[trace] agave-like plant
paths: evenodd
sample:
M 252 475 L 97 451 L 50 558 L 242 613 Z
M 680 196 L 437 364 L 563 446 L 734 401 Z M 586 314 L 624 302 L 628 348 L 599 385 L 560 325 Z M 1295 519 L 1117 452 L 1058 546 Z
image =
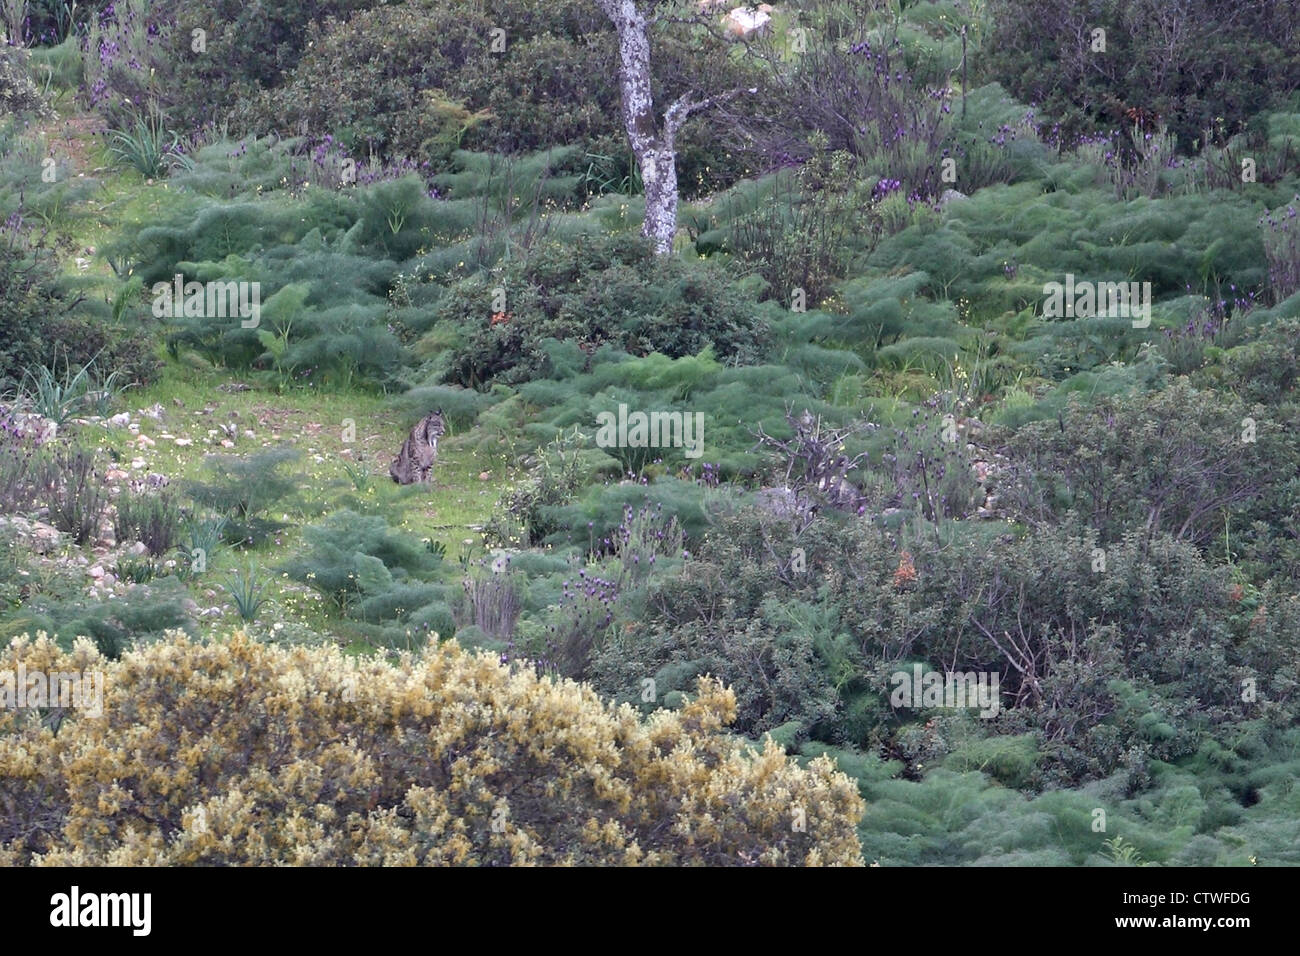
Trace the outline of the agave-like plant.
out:
M 115 371 L 101 380 L 95 370 L 96 353 L 86 364 L 74 372 L 65 357 L 63 373 L 59 374 L 53 367 L 41 365 L 25 371 L 20 393 L 21 401 L 42 417 L 62 427 L 78 411 L 86 410 L 102 416 L 108 413 L 122 389 L 118 386 L 119 372 Z
M 236 569 L 227 580 L 225 586 L 242 619 L 250 622 L 254 620 L 258 611 L 267 599 L 265 593 L 266 585 L 258 580 L 255 566 L 251 566 L 246 574 Z
M 162 116 L 154 106 L 144 115 L 136 114 L 132 128 L 112 131 L 108 148 L 110 152 L 120 163 L 134 168 L 148 178 L 163 177 L 176 168 L 193 168 L 193 160 L 184 154 L 179 134 L 164 128 Z

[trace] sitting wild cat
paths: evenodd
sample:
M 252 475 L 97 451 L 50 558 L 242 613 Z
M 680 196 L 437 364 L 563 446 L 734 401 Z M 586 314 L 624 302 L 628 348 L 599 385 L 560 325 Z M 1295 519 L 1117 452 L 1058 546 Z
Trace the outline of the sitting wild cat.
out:
M 424 418 L 414 426 L 390 467 L 390 475 L 395 482 L 404 485 L 419 482 L 428 484 L 431 480 L 431 471 L 437 457 L 437 440 L 445 431 L 441 408 Z

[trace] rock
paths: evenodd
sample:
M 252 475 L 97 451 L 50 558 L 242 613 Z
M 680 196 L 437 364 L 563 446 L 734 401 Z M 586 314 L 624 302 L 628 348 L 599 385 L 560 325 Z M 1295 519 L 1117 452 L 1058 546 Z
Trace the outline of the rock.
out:
M 736 7 L 730 11 L 724 21 L 724 27 L 731 35 L 739 37 L 748 37 L 762 31 L 770 21 L 772 8 L 769 4 L 764 3 L 754 7 Z
M 226 448 L 234 448 L 234 442 L 229 439 L 222 439 L 220 443 L 221 447 Z
M 940 197 L 939 202 L 939 208 L 944 208 L 951 202 L 968 199 L 968 196 L 955 189 L 946 189 Z
M 193 444 L 193 440 L 186 438 L 175 438 L 174 443 L 179 447 L 185 447 L 189 446 Z
M 134 471 L 146 468 L 146 462 L 141 458 L 132 458 L 131 467 Z
M 54 440 L 57 436 L 58 430 L 58 424 L 35 413 L 22 412 L 6 407 L 0 407 L 0 410 L 7 412 L 9 420 L 9 427 L 16 438 L 29 440 L 38 445 Z
M 137 447 L 146 448 L 150 448 L 155 447 L 156 443 L 146 435 L 140 435 L 136 440 Z
M 127 411 L 113 416 L 107 419 L 107 424 L 114 427 L 126 427 L 130 425 L 131 421 L 131 416 Z
M 142 556 L 148 553 L 148 547 L 142 542 L 137 541 L 130 546 L 129 553 L 134 556 Z
M 128 472 L 114 468 L 110 468 L 105 473 L 105 478 L 109 481 L 118 481 L 125 480 L 128 476 Z
M 810 502 L 803 499 L 792 489 L 771 487 L 761 489 L 755 493 L 754 502 L 757 507 L 775 516 L 782 517 L 802 516 L 808 514 L 811 509 Z
M 117 583 L 117 579 L 115 575 L 111 573 L 105 573 L 99 580 L 100 585 L 104 587 L 110 587 Z
M 97 580 L 102 579 L 106 572 L 103 567 L 99 565 L 95 565 L 88 570 L 88 576 Z
M 491 471 L 484 471 L 479 473 L 478 478 L 481 481 L 488 481 L 491 476 Z
M 0 517 L 0 527 L 6 527 L 12 530 L 16 536 L 24 540 L 36 554 L 47 554 L 56 549 L 60 542 L 62 535 L 55 527 L 40 521 L 31 521 L 20 516 Z
M 156 403 L 148 409 L 141 409 L 137 410 L 137 414 L 143 417 L 148 417 L 155 420 L 160 420 L 164 411 L 163 407 L 160 403 Z
M 36 522 L 31 529 L 31 546 L 33 551 L 39 554 L 48 554 L 58 548 L 62 533 L 52 526 L 41 522 Z

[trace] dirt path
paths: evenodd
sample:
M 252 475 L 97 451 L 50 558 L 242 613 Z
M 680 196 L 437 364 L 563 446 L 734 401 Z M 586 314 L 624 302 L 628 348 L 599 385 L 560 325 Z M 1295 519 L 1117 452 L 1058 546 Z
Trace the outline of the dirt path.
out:
M 107 168 L 98 166 L 94 146 L 106 128 L 102 118 L 95 114 L 78 112 L 59 115 L 38 125 L 35 130 L 44 138 L 54 158 L 66 160 L 74 175 L 97 176 L 108 172 Z

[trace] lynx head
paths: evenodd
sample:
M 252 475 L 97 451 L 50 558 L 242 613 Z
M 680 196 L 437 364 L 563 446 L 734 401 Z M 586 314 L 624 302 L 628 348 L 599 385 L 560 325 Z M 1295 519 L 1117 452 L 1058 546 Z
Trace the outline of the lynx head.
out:
M 430 439 L 434 440 L 445 433 L 445 425 L 441 407 L 426 417 L 424 424 L 426 432 Z

